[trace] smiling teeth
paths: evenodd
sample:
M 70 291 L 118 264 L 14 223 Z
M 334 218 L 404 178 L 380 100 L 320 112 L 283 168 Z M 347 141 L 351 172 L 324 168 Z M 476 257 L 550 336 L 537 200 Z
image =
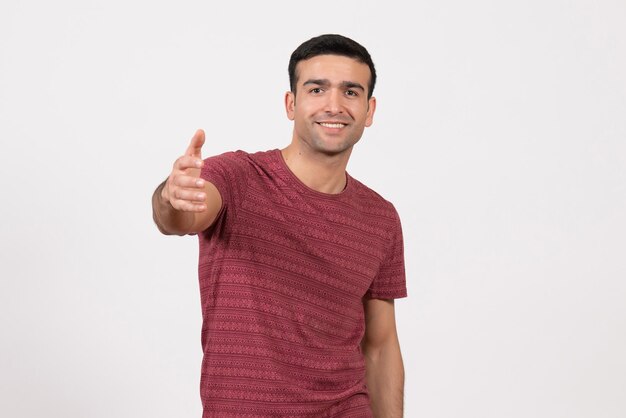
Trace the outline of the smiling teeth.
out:
M 341 128 L 346 125 L 339 123 L 321 123 L 319 124 L 325 127 L 332 128 Z

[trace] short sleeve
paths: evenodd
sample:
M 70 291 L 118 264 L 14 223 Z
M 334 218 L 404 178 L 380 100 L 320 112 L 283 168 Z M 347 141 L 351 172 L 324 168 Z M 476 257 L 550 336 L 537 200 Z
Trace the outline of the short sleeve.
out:
M 201 171 L 201 178 L 215 185 L 220 194 L 222 201 L 222 205 L 218 218 L 222 217 L 227 210 L 231 215 L 236 212 L 240 202 L 245 193 L 249 165 L 247 162 L 247 153 L 240 151 L 230 152 L 204 159 L 204 165 Z
M 404 250 L 402 229 L 399 217 L 394 208 L 395 224 L 391 237 L 387 255 L 383 261 L 377 276 L 373 281 L 365 296 L 368 298 L 379 299 L 391 299 L 402 298 L 407 296 L 404 256 Z

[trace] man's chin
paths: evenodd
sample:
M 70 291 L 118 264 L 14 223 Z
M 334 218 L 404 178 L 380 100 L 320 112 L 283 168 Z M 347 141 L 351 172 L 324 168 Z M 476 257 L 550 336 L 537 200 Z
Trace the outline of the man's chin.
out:
M 343 155 L 347 153 L 349 154 L 352 149 L 354 144 L 351 143 L 347 144 L 339 144 L 333 145 L 325 144 L 321 146 L 316 147 L 316 151 L 328 156 L 336 156 Z

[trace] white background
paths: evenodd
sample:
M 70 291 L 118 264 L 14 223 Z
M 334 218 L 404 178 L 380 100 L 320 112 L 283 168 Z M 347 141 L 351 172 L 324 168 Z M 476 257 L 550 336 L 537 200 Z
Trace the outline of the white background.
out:
M 409 297 L 395 304 L 406 369 L 406 416 L 432 418 L 625 417 L 626 410 L 626 4 L 622 1 L 370 1 L 165 2 L 151 1 L 2 1 L 0 8 L 0 336 L 0 416 L 5 417 L 121 418 L 132 417 L 199 417 L 200 323 L 196 238 L 161 237 L 151 220 L 150 195 L 198 127 L 207 130 L 206 156 L 236 149 L 252 151 L 283 147 L 290 141 L 291 127 L 283 108 L 289 54 L 304 40 L 322 33 L 343 33 L 369 48 L 379 72 L 376 121 L 354 150 L 349 172 L 396 204 L 404 225 Z

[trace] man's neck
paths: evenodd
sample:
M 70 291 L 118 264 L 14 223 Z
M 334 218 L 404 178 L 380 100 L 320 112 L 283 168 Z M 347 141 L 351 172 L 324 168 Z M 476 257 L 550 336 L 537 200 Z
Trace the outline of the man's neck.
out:
M 351 149 L 342 154 L 334 155 L 327 155 L 311 152 L 292 143 L 281 151 L 283 157 L 288 167 L 300 181 L 310 188 L 316 191 L 329 194 L 337 194 L 343 191 L 346 185 L 346 169 Z

